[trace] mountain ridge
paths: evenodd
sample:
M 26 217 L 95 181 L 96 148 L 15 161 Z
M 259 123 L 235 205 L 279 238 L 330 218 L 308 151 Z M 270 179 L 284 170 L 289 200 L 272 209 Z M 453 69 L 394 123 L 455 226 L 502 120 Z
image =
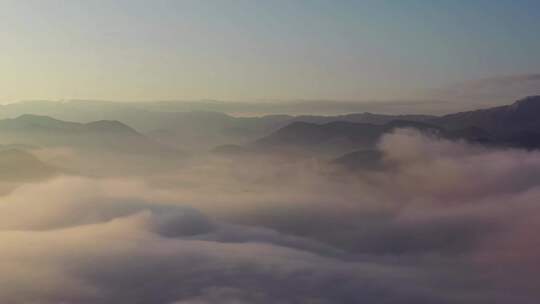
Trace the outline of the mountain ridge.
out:
M 103 149 L 107 150 L 127 153 L 166 152 L 174 153 L 172 149 L 161 145 L 153 141 L 129 126 L 119 121 L 111 120 L 101 120 L 87 123 L 83 123 L 64 121 L 41 115 L 25 114 L 17 117 L 0 120 L 0 139 L 3 143 L 12 144 L 22 144 L 44 146 L 44 147 L 67 146 L 73 147 L 84 150 L 93 149 Z

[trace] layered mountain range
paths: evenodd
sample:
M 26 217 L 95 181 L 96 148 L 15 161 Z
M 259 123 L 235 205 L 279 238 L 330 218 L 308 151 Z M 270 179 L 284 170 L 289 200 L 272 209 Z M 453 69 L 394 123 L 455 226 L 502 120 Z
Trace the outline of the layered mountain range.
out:
M 438 116 L 424 115 L 392 115 L 367 113 L 359 113 L 329 116 L 303 115 L 298 116 L 284 115 L 270 115 L 258 117 L 235 117 L 224 113 L 203 111 L 175 112 L 168 108 L 161 111 L 155 107 L 144 107 L 135 103 L 75 101 L 67 102 L 32 101 L 0 106 L 0 117 L 9 118 L 17 118 L 21 121 L 45 119 L 31 116 L 20 116 L 26 114 L 51 117 L 56 119 L 84 123 L 107 120 L 120 122 L 131 127 L 155 141 L 181 149 L 192 150 L 207 150 L 219 145 L 228 144 L 246 144 L 268 135 L 295 122 L 301 122 L 317 124 L 325 124 L 337 121 L 381 125 L 395 120 L 427 123 L 450 132 L 456 132 L 455 136 L 477 137 L 486 141 L 503 142 L 512 145 L 534 147 L 538 146 L 538 120 L 540 96 L 531 96 L 518 101 L 510 105 Z M 97 126 L 106 124 L 100 121 Z
M 16 116 L 0 120 L 0 144 L 24 147 L 67 147 L 94 154 L 129 155 L 145 155 L 159 159 L 165 156 L 176 158 L 187 155 L 185 151 L 197 152 L 213 150 L 220 154 L 236 155 L 248 153 L 296 153 L 333 159 L 353 164 L 355 159 L 360 159 L 361 163 L 370 162 L 377 158 L 376 146 L 382 136 L 399 128 L 410 128 L 439 137 L 454 140 L 459 139 L 483 145 L 535 149 L 540 147 L 540 96 L 532 96 L 517 101 L 509 105 L 450 114 L 442 116 L 418 115 L 393 115 L 361 113 L 331 116 L 307 116 L 273 115 L 258 117 L 234 117 L 226 114 L 213 112 L 162 112 L 140 108 L 132 104 L 98 103 L 61 103 L 55 104 L 34 102 L 32 114 L 18 113 L 26 107 L 13 105 L 0 107 L 0 117 Z M 60 120 L 61 117 L 71 117 L 73 121 Z M 40 114 L 50 114 L 57 117 L 44 116 Z M 93 118 L 100 118 L 94 121 L 86 121 Z

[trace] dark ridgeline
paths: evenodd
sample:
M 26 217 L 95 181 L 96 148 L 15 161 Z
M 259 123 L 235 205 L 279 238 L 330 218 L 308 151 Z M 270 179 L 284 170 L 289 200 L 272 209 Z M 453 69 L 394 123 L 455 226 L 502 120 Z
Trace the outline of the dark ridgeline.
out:
M 430 120 L 430 122 L 438 125 L 450 131 L 455 133 L 458 138 L 460 134 L 467 135 L 474 135 L 498 145 L 504 145 L 527 148 L 536 148 L 540 147 L 540 96 L 531 96 L 517 101 L 510 105 L 472 111 L 456 113 L 447 115 Z
M 377 144 L 384 135 L 400 128 L 414 129 L 429 136 L 433 136 L 449 140 L 463 140 L 473 144 L 489 147 L 512 147 L 530 149 L 540 148 L 540 95 L 520 100 L 511 105 L 473 111 L 456 113 L 438 117 L 423 117 L 418 121 L 403 120 L 398 117 L 393 121 L 390 116 L 385 116 L 385 123 L 378 124 L 343 121 L 335 121 L 321 124 L 304 122 L 294 122 L 254 142 L 250 147 L 251 151 L 277 152 L 288 153 L 294 152 L 334 159 L 333 162 L 350 169 L 376 169 L 381 167 L 382 154 L 377 148 Z
M 32 145 L 40 147 L 68 147 L 88 151 L 106 151 L 131 154 L 169 154 L 177 152 L 172 149 L 159 144 L 141 134 L 125 124 L 118 121 L 104 120 L 87 123 L 69 122 L 60 120 L 45 116 L 25 114 L 16 118 L 0 120 L 0 140 L 6 144 Z
M 517 101 L 510 105 L 472 111 L 456 113 L 438 117 L 421 117 L 418 121 L 411 115 L 407 121 L 398 116 L 385 116 L 385 122 L 378 124 L 353 122 L 345 120 L 319 124 L 315 122 L 294 122 L 257 141 L 258 145 L 270 147 L 275 146 L 315 146 L 329 144 L 338 140 L 344 140 L 351 145 L 370 147 L 377 143 L 381 136 L 398 128 L 410 128 L 449 139 L 463 139 L 470 142 L 503 146 L 512 146 L 526 148 L 535 148 L 540 147 L 540 96 L 534 96 Z
M 23 105 L 0 106 L 0 116 L 7 117 L 12 116 L 17 117 L 0 120 L 0 139 L 7 144 L 27 144 L 45 146 L 65 145 L 88 149 L 106 149 L 120 152 L 142 154 L 180 154 L 179 150 L 207 151 L 217 147 L 214 151 L 232 154 L 245 152 L 245 148 L 263 150 L 303 150 L 336 156 L 362 149 L 372 149 L 381 136 L 397 128 L 412 128 L 450 139 L 462 139 L 479 144 L 528 148 L 540 148 L 540 96 L 531 96 L 518 101 L 510 105 L 438 116 L 420 115 L 391 115 L 367 113 L 360 113 L 332 116 L 308 116 L 272 115 L 257 117 L 237 117 L 215 112 L 162 112 L 140 108 L 132 104 L 77 102 L 58 103 L 44 102 L 33 102 L 31 108 L 35 115 L 19 113 L 28 108 Z M 70 117 L 73 122 L 62 121 L 58 116 Z M 229 145 L 228 149 L 218 148 L 222 145 Z

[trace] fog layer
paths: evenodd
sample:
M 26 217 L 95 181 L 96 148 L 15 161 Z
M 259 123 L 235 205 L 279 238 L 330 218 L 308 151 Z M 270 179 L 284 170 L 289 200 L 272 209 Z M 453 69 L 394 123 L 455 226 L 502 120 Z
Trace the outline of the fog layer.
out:
M 240 156 L 236 157 L 200 156 L 176 168 L 137 177 L 95 178 L 61 174 L 46 180 L 20 184 L 2 197 L 0 205 L 0 303 L 397 303 L 536 303 L 539 294 L 534 284 L 540 279 L 540 269 L 536 263 L 540 248 L 535 232 L 540 222 L 540 208 L 537 203 L 540 196 L 540 153 L 517 150 L 496 150 L 438 139 L 409 130 L 399 130 L 384 137 L 379 144 L 383 159 L 377 170 L 351 171 L 316 159 L 292 160 L 277 156 Z

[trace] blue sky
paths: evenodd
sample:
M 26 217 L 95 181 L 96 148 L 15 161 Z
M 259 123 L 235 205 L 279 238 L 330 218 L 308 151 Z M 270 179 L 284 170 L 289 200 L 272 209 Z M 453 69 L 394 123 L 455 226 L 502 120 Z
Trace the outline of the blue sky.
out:
M 0 31 L 0 44 L 4 52 L 0 58 L 0 100 L 82 98 L 120 100 L 187 99 L 253 100 L 260 99 L 331 99 L 342 100 L 397 99 L 413 96 L 418 90 L 443 87 L 458 82 L 482 78 L 535 73 L 540 71 L 540 34 L 540 1 L 457 1 L 428 0 L 378 1 L 259 1 L 255 0 L 191 1 L 112 1 L 0 0 L 0 17 L 4 25 Z

